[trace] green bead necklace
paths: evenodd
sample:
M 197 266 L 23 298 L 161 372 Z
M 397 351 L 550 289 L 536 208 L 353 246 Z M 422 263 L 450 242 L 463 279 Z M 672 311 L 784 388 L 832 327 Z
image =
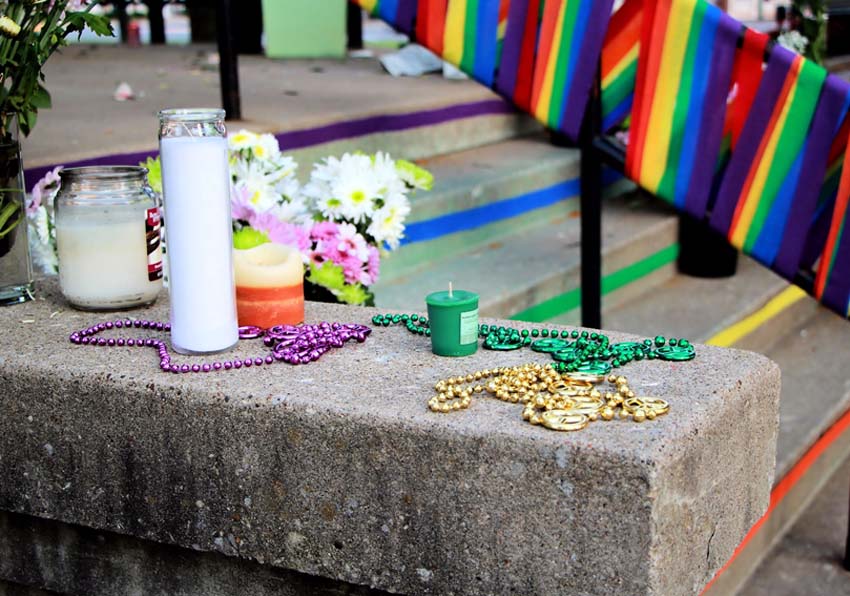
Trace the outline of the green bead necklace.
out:
M 621 342 L 612 344 L 607 336 L 601 333 L 575 330 L 523 329 L 492 325 L 480 324 L 477 335 L 483 339 L 483 348 L 495 351 L 507 351 L 528 347 L 537 352 L 548 353 L 555 362 L 552 366 L 559 373 L 577 372 L 595 375 L 606 375 L 614 368 L 618 368 L 634 360 L 688 361 L 694 358 L 696 354 L 694 347 L 688 340 L 668 338 L 659 335 L 652 339 L 646 339 L 641 342 Z M 377 326 L 404 325 L 410 332 L 419 335 L 430 336 L 431 332 L 427 318 L 416 314 L 374 315 L 371 322 Z

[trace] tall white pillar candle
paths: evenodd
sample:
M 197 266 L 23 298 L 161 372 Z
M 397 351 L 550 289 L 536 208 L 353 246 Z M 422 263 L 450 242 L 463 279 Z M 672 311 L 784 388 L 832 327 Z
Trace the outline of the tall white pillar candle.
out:
M 238 342 L 238 330 L 233 267 L 227 141 L 224 135 L 223 112 L 216 110 L 167 110 L 160 113 L 161 123 L 160 146 L 165 214 L 166 252 L 169 263 L 169 282 L 171 313 L 171 340 L 176 351 L 184 353 L 208 353 L 226 350 Z M 212 127 L 197 114 L 213 113 L 219 123 Z

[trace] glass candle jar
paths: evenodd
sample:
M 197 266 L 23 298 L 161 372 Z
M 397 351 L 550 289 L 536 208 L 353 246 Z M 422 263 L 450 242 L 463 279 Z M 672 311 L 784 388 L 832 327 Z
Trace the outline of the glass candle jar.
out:
M 234 275 L 228 151 L 223 109 L 170 109 L 159 112 L 160 126 L 159 131 L 169 276 L 171 338 L 174 349 L 181 353 L 196 354 L 219 352 L 231 347 L 238 342 L 238 329 Z
M 142 167 L 120 166 L 66 168 L 60 172 L 61 185 L 55 200 L 55 227 L 59 261 L 60 290 L 73 307 L 85 310 L 113 310 L 129 308 L 153 303 L 162 288 L 162 262 L 160 242 L 160 215 L 155 196 L 147 183 L 147 170 Z

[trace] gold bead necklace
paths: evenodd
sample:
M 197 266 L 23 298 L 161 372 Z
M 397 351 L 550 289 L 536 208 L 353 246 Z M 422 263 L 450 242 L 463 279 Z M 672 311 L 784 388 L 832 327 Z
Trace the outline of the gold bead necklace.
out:
M 669 404 L 662 399 L 650 397 L 637 397 L 624 376 L 612 375 L 607 376 L 576 373 L 559 373 L 552 366 L 533 363 L 519 366 L 488 369 L 439 381 L 435 386 L 436 395 L 429 400 L 428 407 L 432 412 L 447 413 L 469 408 L 474 394 L 486 393 L 505 402 L 524 404 L 522 418 L 533 425 L 540 425 L 553 430 L 568 431 L 581 430 L 591 422 L 599 420 L 610 421 L 617 417 L 639 423 L 652 420 L 669 412 Z M 613 390 L 602 393 L 597 386 L 607 380 Z

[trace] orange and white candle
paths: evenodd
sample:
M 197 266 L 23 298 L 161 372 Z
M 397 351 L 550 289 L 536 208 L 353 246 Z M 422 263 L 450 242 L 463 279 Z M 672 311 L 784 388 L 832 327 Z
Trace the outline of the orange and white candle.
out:
M 295 249 L 275 243 L 266 243 L 246 250 L 234 249 L 234 263 L 238 320 L 240 326 L 253 325 L 264 328 L 287 324 L 292 325 L 302 323 L 304 316 L 303 264 L 300 253 Z

